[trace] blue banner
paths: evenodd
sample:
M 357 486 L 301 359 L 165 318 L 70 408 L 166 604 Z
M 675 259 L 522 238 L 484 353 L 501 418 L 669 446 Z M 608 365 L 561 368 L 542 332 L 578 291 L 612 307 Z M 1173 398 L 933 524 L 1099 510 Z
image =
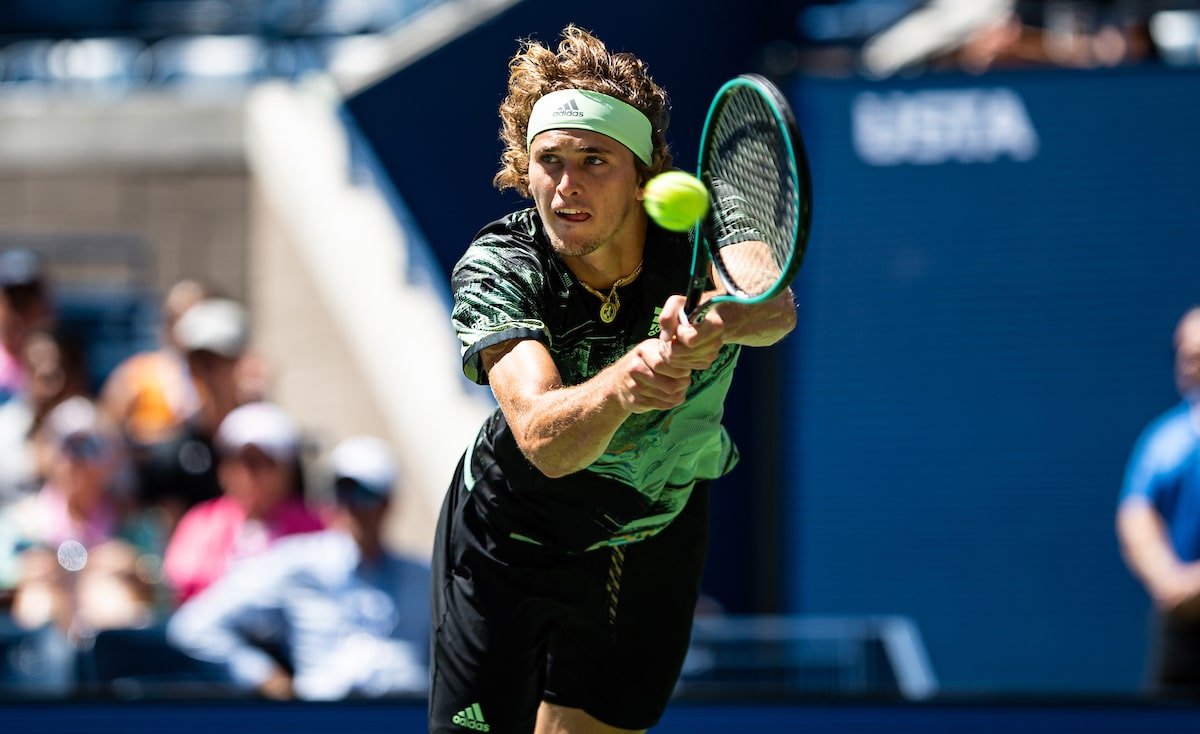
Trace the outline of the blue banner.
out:
M 816 204 L 810 253 L 797 285 L 802 324 L 787 343 L 788 390 L 783 430 L 786 466 L 785 599 L 791 613 L 910 614 L 919 624 L 944 691 L 1133 692 L 1143 675 L 1148 604 L 1120 559 L 1114 531 L 1115 504 L 1127 454 L 1144 423 L 1175 402 L 1169 341 L 1175 322 L 1189 305 L 1200 302 L 1200 246 L 1195 184 L 1200 170 L 1200 77 L 1194 72 L 1133 68 L 1092 72 L 1048 71 L 971 76 L 951 74 L 890 82 L 804 79 L 791 89 L 812 160 Z

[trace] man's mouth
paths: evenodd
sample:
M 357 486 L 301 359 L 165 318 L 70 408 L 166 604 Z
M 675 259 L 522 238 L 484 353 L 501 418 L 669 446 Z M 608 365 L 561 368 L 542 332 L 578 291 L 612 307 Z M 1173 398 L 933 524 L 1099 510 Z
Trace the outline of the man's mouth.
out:
M 554 213 L 557 218 L 571 222 L 583 222 L 590 218 L 591 215 L 583 210 L 571 208 L 561 208 L 555 210 Z

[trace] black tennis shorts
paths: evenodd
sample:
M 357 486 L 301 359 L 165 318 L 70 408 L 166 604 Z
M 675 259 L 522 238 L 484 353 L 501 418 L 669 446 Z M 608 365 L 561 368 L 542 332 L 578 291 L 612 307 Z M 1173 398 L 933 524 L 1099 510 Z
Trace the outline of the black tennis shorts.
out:
M 506 536 L 479 510 L 479 499 L 464 487 L 461 462 L 440 514 L 433 557 L 433 630 L 429 703 L 429 732 L 533 732 L 540 701 L 581 709 L 603 722 L 619 728 L 646 729 L 658 723 L 673 692 L 688 646 L 708 541 L 707 483 L 698 484 L 681 514 L 656 536 L 623 546 L 571 554 Z

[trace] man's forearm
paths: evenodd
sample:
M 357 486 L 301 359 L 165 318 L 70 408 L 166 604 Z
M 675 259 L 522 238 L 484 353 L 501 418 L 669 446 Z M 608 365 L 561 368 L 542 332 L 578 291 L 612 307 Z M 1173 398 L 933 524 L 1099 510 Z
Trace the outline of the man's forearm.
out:
M 630 414 L 620 403 L 609 383 L 615 376 L 606 370 L 583 384 L 548 391 L 530 401 L 514 429 L 518 432 L 517 439 L 530 462 L 549 477 L 559 477 L 586 468 L 603 454 L 616 431 Z
M 536 342 L 525 341 L 485 356 L 494 393 L 513 431 L 516 441 L 530 462 L 548 476 L 559 477 L 586 468 L 605 451 L 614 434 L 630 414 L 673 408 L 684 401 L 690 381 L 690 370 L 666 363 L 664 343 L 654 338 L 643 341 L 632 350 L 588 380 L 578 385 L 565 387 L 545 348 Z
M 1171 606 L 1180 602 L 1182 579 L 1185 573 L 1185 566 L 1176 555 L 1170 544 L 1165 525 L 1153 507 L 1147 502 L 1137 499 L 1124 501 L 1118 510 L 1117 527 L 1121 550 L 1127 565 L 1143 584 L 1148 592 L 1157 602 Z
M 746 346 L 768 346 L 779 341 L 793 330 L 796 324 L 796 313 L 791 290 L 787 289 L 777 297 L 763 303 L 751 305 L 724 303 L 717 306 L 717 310 L 725 324 L 725 341 Z

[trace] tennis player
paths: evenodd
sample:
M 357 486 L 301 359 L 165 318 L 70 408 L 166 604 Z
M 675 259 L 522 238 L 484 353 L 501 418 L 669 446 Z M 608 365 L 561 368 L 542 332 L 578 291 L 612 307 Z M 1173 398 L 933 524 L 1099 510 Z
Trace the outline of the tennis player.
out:
M 773 344 L 794 328 L 795 312 L 790 293 L 752 307 L 720 304 L 693 326 L 681 317 L 691 258 L 690 238 L 650 223 L 641 204 L 643 184 L 672 163 L 664 135 L 668 120 L 668 98 L 635 55 L 613 52 L 590 33 L 568 25 L 556 51 L 529 40 L 511 60 L 508 93 L 500 108 L 504 153 L 495 184 L 531 198 L 534 205 L 485 226 L 455 268 L 453 322 L 463 346 L 464 369 L 469 378 L 491 386 L 498 403 L 457 468 L 440 516 L 433 562 L 433 636 L 430 701 L 430 732 L 640 732 L 657 723 L 676 684 L 689 640 L 708 539 L 707 485 L 733 468 L 738 454 L 720 421 L 740 346 Z

